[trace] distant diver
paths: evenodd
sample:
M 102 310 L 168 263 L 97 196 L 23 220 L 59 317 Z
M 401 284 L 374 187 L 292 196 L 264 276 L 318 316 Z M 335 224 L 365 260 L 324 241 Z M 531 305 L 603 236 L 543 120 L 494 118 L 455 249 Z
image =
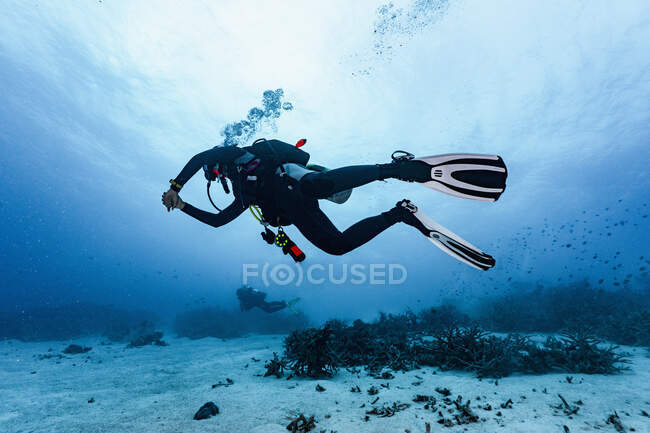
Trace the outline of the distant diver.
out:
M 244 285 L 242 288 L 238 289 L 236 293 L 240 303 L 240 309 L 243 311 L 248 311 L 255 307 L 257 307 L 267 313 L 274 313 L 282 310 L 286 308 L 290 309 L 294 313 L 298 313 L 298 311 L 295 307 L 295 305 L 301 298 L 296 298 L 288 302 L 284 301 L 280 301 L 266 302 L 265 299 L 268 294 Z
M 278 140 L 257 139 L 252 145 L 241 148 L 234 146 L 218 146 L 193 156 L 174 180 L 170 180 L 171 187 L 163 196 L 162 200 L 167 210 L 178 209 L 206 224 L 219 227 L 233 220 L 248 208 L 264 227 L 263 238 L 269 244 L 275 244 L 296 261 L 304 261 L 305 255 L 289 238 L 282 228 L 292 224 L 315 246 L 329 254 L 341 255 L 356 249 L 396 223 L 402 222 L 416 228 L 438 247 L 451 256 L 477 269 L 487 270 L 495 265 L 494 258 L 430 219 L 417 206 L 407 199 L 401 200 L 390 210 L 357 222 L 343 232 L 339 231 L 319 207 L 319 200 L 326 199 L 339 203 L 347 201 L 353 189 L 374 181 L 392 178 L 408 182 L 415 182 L 444 193 L 461 198 L 484 201 L 496 201 L 505 190 L 507 170 L 502 158 L 496 155 L 470 154 L 450 154 L 419 158 L 405 151 L 397 151 L 392 154 L 390 163 L 350 166 L 329 170 L 321 166 L 308 164 L 310 155 L 300 148 L 307 140 L 302 138 L 295 146 Z M 211 214 L 182 201 L 178 194 L 185 183 L 202 168 L 208 181 L 207 190 L 211 203 L 220 212 Z M 218 180 L 226 193 L 231 192 L 226 179 L 230 180 L 234 201 L 223 210 L 214 205 L 210 193 L 210 183 Z M 278 233 L 274 232 L 270 227 L 277 227 Z

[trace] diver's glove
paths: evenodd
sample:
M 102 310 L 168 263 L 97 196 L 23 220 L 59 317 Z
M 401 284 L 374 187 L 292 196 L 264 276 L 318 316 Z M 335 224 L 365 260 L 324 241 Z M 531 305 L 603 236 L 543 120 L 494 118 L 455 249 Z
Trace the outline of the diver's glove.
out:
M 186 204 L 182 200 L 178 194 L 178 192 L 170 188 L 167 192 L 162 195 L 162 201 L 163 205 L 167 208 L 168 212 L 174 209 L 178 209 L 182 210 Z

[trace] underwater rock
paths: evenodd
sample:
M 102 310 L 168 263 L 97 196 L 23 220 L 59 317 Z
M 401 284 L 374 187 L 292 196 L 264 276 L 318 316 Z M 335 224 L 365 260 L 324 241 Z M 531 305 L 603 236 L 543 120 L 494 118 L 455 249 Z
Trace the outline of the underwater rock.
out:
M 212 385 L 212 389 L 214 389 L 218 387 L 228 387 L 234 384 L 234 382 L 232 379 L 228 378 L 226 378 L 225 382 L 221 382 L 221 381 L 216 384 L 214 384 Z
M 317 384 L 315 388 L 316 391 L 318 392 L 322 392 L 326 391 L 326 388 L 325 388 L 319 384 Z
M 93 349 L 90 347 L 83 347 L 79 345 L 74 344 L 70 344 L 68 347 L 63 350 L 63 353 L 68 354 L 79 354 L 88 352 Z
M 219 409 L 214 402 L 207 402 L 196 412 L 193 418 L 195 420 L 201 420 L 210 418 L 215 415 L 219 414 Z
M 164 346 L 168 346 L 168 344 L 162 340 L 163 333 L 158 331 L 152 333 L 144 335 L 139 336 L 133 339 L 127 346 L 127 348 L 141 347 L 149 345 Z

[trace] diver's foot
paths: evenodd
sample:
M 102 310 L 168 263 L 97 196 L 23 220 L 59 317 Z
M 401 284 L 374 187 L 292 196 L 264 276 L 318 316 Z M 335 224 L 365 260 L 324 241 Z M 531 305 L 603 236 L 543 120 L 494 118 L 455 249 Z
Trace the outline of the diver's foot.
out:
M 409 200 L 405 199 L 398 202 L 394 210 L 398 215 L 398 220 L 416 228 L 441 250 L 458 260 L 471 266 L 478 269 L 485 270 L 492 268 L 495 264 L 494 258 L 439 224 L 435 222 L 422 212 Z
M 418 211 L 418 207 L 408 199 L 404 199 L 396 203 L 395 209 L 399 216 L 400 221 L 417 229 L 423 234 L 428 237 L 430 236 L 430 230 L 422 222 L 416 215 Z
M 386 164 L 379 164 L 381 172 L 380 179 L 395 178 L 403 181 L 424 183 L 432 180 L 431 173 L 431 167 L 425 162 L 414 159 L 414 155 L 404 151 L 395 151 L 391 156 L 393 162 Z

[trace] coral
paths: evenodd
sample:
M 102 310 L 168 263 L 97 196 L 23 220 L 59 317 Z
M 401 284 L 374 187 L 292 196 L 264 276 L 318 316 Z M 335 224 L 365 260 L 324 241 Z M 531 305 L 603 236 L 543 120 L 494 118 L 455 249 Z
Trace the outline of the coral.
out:
M 263 377 L 274 376 L 278 378 L 283 377 L 287 362 L 283 359 L 280 359 L 275 351 L 273 354 L 273 359 L 268 361 L 265 365 L 266 371 Z
M 396 412 L 402 411 L 411 406 L 407 403 L 401 403 L 395 402 L 391 405 L 385 405 L 381 407 L 374 407 L 370 410 L 365 413 L 371 415 L 375 415 L 381 417 L 390 417 L 394 416 Z
M 611 374 L 620 372 L 628 354 L 616 352 L 617 347 L 600 347 L 597 339 L 583 332 L 573 331 L 559 338 L 549 337 L 541 346 L 527 338 L 513 333 L 504 337 L 493 335 L 476 326 L 464 327 L 451 327 L 437 330 L 431 338 L 425 338 L 421 331 L 421 322 L 416 315 L 409 313 L 403 315 L 381 315 L 377 322 L 369 324 L 356 320 L 351 327 L 339 321 L 328 322 L 324 327 L 295 332 L 285 339 L 285 356 L 289 362 L 289 366 L 297 376 L 317 377 L 332 376 L 339 367 L 366 366 L 374 377 L 386 379 L 393 375 L 381 370 L 387 367 L 396 370 L 410 370 L 424 366 L 436 366 L 446 370 L 459 370 L 473 372 L 479 377 L 505 377 L 516 372 L 540 374 L 550 372 L 559 372 L 597 374 Z
M 286 428 L 289 432 L 294 433 L 307 433 L 315 428 L 315 423 L 314 416 L 306 417 L 302 414 L 301 414 L 289 423 Z
M 479 377 L 503 377 L 519 370 L 520 358 L 518 352 L 524 343 L 524 339 L 515 335 L 510 335 L 504 338 L 489 335 L 478 327 L 463 328 L 453 327 L 440 331 L 432 342 L 419 344 L 420 362 L 424 365 L 434 365 L 446 370 L 463 370 L 476 372 Z
M 627 430 L 622 423 L 622 422 L 619 416 L 615 410 L 614 413 L 609 415 L 606 421 L 607 424 L 612 424 L 617 432 L 619 433 L 623 433 L 627 432 Z
M 314 328 L 303 331 L 296 331 L 289 335 L 284 341 L 285 353 L 285 357 L 288 361 L 288 366 L 296 376 L 316 378 L 333 376 L 337 371 L 338 361 L 332 348 L 331 337 L 333 332 L 327 325 L 321 329 Z
M 127 346 L 127 348 L 141 347 L 149 345 L 163 346 L 167 346 L 168 344 L 162 340 L 163 334 L 162 332 L 157 331 L 147 334 L 138 336 L 133 339 Z

